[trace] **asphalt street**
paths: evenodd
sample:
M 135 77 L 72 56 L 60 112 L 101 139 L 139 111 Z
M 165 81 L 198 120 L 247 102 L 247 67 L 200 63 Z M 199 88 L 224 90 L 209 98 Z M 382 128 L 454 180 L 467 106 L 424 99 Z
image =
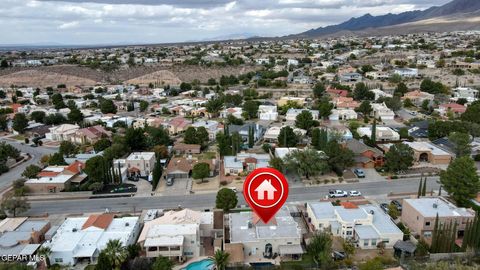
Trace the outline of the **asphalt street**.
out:
M 3 138 L 0 138 L 0 141 L 3 141 L 13 146 L 23 153 L 27 153 L 31 155 L 31 159 L 23 163 L 12 169 L 8 172 L 0 175 L 0 190 L 6 188 L 11 185 L 12 182 L 20 178 L 22 174 L 26 167 L 32 164 L 38 164 L 40 161 L 42 156 L 56 152 L 56 150 L 51 148 L 43 147 L 32 147 L 28 145 L 19 143 L 15 141 L 7 140 Z
M 207 209 L 215 207 L 215 193 L 208 194 L 197 194 L 173 196 L 139 197 L 110 198 L 96 199 L 72 200 L 31 201 L 31 209 L 24 215 L 63 214 L 79 214 L 95 212 L 102 212 L 107 209 L 113 212 L 138 212 L 145 209 L 172 209 L 180 206 L 195 209 Z M 385 198 L 388 193 L 392 192 L 396 193 L 415 192 L 418 190 L 419 178 L 374 182 L 343 184 L 335 186 L 295 187 L 290 189 L 290 193 L 288 199 L 289 202 L 296 202 L 317 201 L 327 195 L 329 189 L 336 188 L 346 190 L 358 190 L 365 196 L 373 198 Z M 437 183 L 438 177 L 428 177 L 427 191 L 434 190 L 438 190 L 439 184 Z M 238 193 L 239 205 L 245 205 L 242 193 Z

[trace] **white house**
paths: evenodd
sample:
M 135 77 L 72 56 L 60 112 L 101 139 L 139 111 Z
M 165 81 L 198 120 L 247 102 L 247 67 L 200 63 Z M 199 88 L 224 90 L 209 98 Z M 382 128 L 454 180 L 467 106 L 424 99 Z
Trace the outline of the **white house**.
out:
M 263 168 L 269 166 L 270 156 L 269 154 L 265 154 L 245 153 L 242 152 L 237 154 L 236 156 L 224 156 L 224 173 L 231 175 L 239 175 L 245 172 L 250 172 L 257 168 Z
M 372 205 L 357 205 L 347 202 L 339 206 L 333 206 L 331 202 L 314 202 L 307 204 L 307 214 L 311 224 L 315 230 L 320 230 L 329 229 L 334 236 L 338 236 L 347 239 L 352 239 L 357 247 L 364 249 L 376 249 L 379 243 L 383 242 L 387 248 L 392 248 L 395 243 L 399 240 L 403 240 L 403 233 L 395 224 L 387 214 L 382 211 L 379 207 Z
M 390 94 L 386 93 L 383 91 L 379 89 L 373 89 L 369 91 L 373 92 L 375 94 L 375 98 L 373 99 L 377 100 L 382 97 L 391 97 L 389 98 L 394 97 Z
M 288 208 L 284 205 L 276 214 L 268 224 L 263 223 L 257 215 L 252 212 L 242 212 L 229 214 L 229 220 L 228 222 L 230 243 L 226 245 L 240 245 L 245 259 L 244 261 L 255 262 L 264 262 L 271 258 L 276 254 L 281 257 L 285 257 L 300 256 L 304 253 L 304 249 L 302 245 L 302 233 L 300 227 L 291 215 Z
M 243 109 L 240 107 L 236 107 L 234 108 L 229 108 L 225 109 L 220 112 L 220 117 L 222 118 L 226 118 L 229 116 L 227 115 L 232 115 L 236 117 L 237 118 L 242 119 L 243 117 L 242 118 Z
M 80 129 L 81 128 L 77 125 L 67 124 L 62 124 L 62 125 L 51 127 L 49 132 L 45 134 L 46 138 L 46 139 L 54 141 L 70 141 L 73 136 L 75 135 L 76 131 Z
M 125 160 L 125 164 L 127 168 L 129 176 L 149 176 L 151 172 L 153 172 L 156 160 L 155 157 L 155 152 L 132 152 Z
M 146 222 L 137 241 L 146 252 L 146 257 L 155 258 L 161 255 L 172 259 L 176 259 L 183 261 L 187 258 L 203 256 L 202 251 L 204 237 L 213 237 L 213 221 L 213 212 L 202 212 L 189 209 L 184 209 L 180 211 L 171 211 L 167 212 L 162 216 L 153 220 Z
M 200 120 L 191 125 L 193 126 L 192 127 L 198 128 L 199 127 L 204 127 L 207 131 L 209 135 L 209 139 L 212 140 L 213 140 L 216 138 L 216 134 L 221 130 L 219 127 L 219 123 L 216 121 L 212 120 L 208 120 L 204 121 L 205 120 Z
M 278 117 L 277 106 L 269 105 L 260 105 L 258 109 L 258 116 L 260 120 L 275 121 L 276 121 Z
M 395 114 L 394 112 L 385 105 L 385 103 L 373 103 L 371 104 L 372 110 L 371 116 L 376 118 L 380 118 L 382 120 L 394 120 Z
M 470 103 L 474 102 L 474 101 L 478 100 L 479 96 L 479 91 L 475 89 L 467 87 L 458 87 L 454 89 L 452 89 L 452 96 L 451 100 L 453 101 L 457 101 L 459 99 L 465 99 Z
M 51 252 L 49 258 L 52 264 L 69 265 L 74 265 L 80 261 L 87 260 L 91 262 L 95 262 L 99 254 L 106 246 L 109 240 L 119 239 L 123 247 L 134 244 L 140 230 L 139 217 L 129 217 L 115 218 L 113 214 L 100 214 L 98 215 L 91 215 L 88 217 L 77 217 L 67 218 L 58 229 L 52 239 L 45 242 L 43 246 L 50 248 Z
M 317 110 L 299 109 L 295 109 L 291 108 L 287 111 L 285 119 L 286 118 L 287 121 L 296 121 L 296 117 L 301 113 L 304 111 L 308 111 L 311 113 L 314 120 L 318 120 L 319 118 L 319 111 Z
M 376 141 L 395 141 L 400 140 L 400 136 L 399 133 L 388 127 L 378 127 L 377 125 L 376 130 Z M 360 137 L 366 136 L 371 139 L 372 132 L 372 128 L 370 127 L 358 127 L 357 131 Z
M 329 119 L 330 121 L 349 120 L 357 119 L 358 117 L 358 115 L 354 110 L 350 109 L 332 109 Z
M 397 68 L 394 70 L 394 74 L 397 74 L 401 76 L 402 77 L 414 77 L 418 76 L 418 69 L 414 68 Z
M 255 63 L 258 65 L 270 64 L 270 60 L 267 58 L 257 58 L 259 59 L 255 59 Z
M 297 66 L 299 65 L 299 61 L 295 59 L 288 59 L 287 61 L 287 65 L 290 66 Z

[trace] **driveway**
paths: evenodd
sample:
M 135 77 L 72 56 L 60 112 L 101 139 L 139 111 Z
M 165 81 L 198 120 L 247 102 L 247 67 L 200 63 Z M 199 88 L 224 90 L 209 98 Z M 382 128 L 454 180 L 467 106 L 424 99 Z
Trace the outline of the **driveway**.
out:
M 374 169 L 366 169 L 364 168 L 363 170 L 365 174 L 365 178 L 358 178 L 359 182 L 361 183 L 374 182 L 385 181 L 386 179 L 385 177 L 381 175 Z M 354 168 L 352 168 L 351 170 L 353 173 Z M 355 176 L 356 178 L 356 175 Z

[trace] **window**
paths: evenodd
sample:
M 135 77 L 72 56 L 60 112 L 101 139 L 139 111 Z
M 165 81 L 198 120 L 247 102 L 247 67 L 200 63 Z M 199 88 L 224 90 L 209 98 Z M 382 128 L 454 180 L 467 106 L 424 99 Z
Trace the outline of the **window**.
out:
M 196 242 L 193 240 L 192 239 L 191 244 L 194 244 Z
M 287 245 L 291 245 L 293 243 L 291 242 L 287 242 Z
M 389 243 L 389 239 L 383 239 L 382 243 L 383 241 L 385 244 Z
M 425 222 L 425 226 L 430 226 L 430 222 L 428 221 L 429 222 Z
M 63 259 L 61 258 L 56 258 L 53 260 L 57 263 L 63 263 Z
M 363 241 L 364 246 L 368 246 L 369 244 L 369 240 L 364 240 L 364 243 Z
M 426 231 L 423 233 L 424 237 L 431 237 L 432 236 L 432 232 L 430 231 Z
M 372 239 L 371 241 L 371 245 L 374 246 L 378 245 L 377 244 L 377 243 L 376 239 Z
M 346 235 L 352 235 L 352 231 L 346 231 Z

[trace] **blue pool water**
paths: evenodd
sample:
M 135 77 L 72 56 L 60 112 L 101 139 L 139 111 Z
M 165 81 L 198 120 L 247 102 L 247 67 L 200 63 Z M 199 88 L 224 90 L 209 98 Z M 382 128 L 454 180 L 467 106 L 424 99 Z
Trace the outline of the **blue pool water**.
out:
M 214 262 L 210 259 L 206 259 L 196 262 L 190 264 L 185 268 L 182 270 L 209 270 L 213 269 L 214 265 Z

